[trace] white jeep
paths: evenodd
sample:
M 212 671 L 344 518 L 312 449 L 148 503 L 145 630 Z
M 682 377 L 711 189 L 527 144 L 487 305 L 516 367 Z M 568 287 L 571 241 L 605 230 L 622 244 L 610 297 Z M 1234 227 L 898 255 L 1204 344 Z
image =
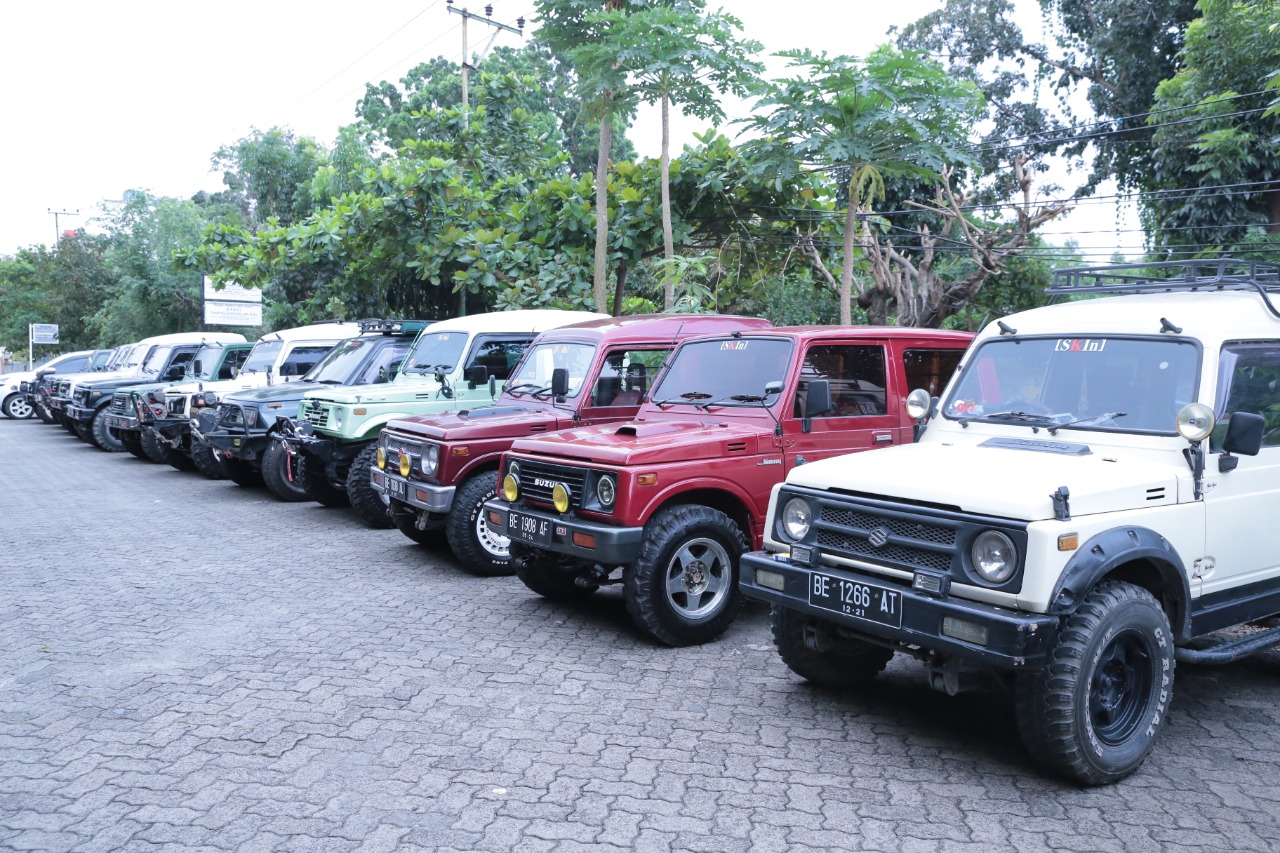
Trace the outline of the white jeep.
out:
M 1172 702 L 1175 662 L 1224 663 L 1280 643 L 1280 629 L 1257 624 L 1280 611 L 1280 312 L 1280 267 L 1229 260 L 1062 270 L 1050 291 L 1072 300 L 1007 317 L 980 333 L 940 401 L 916 391 L 905 401 L 917 418 L 934 415 L 916 443 L 797 467 L 773 493 L 763 551 L 743 557 L 741 584 L 745 594 L 771 603 L 774 644 L 790 669 L 819 685 L 847 687 L 866 683 L 899 651 L 924 660 L 933 687 L 953 694 L 988 675 L 1013 687 L 1019 731 L 1031 755 L 1051 771 L 1087 785 L 1114 782 L 1133 772 L 1148 754 Z

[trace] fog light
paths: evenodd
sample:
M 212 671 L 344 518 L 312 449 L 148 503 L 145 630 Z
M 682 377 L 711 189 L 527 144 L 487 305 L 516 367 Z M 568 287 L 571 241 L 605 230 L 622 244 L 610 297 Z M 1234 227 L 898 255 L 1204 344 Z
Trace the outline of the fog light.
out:
M 767 570 L 757 569 L 755 572 L 755 578 L 758 585 L 775 590 L 780 592 L 784 591 L 785 583 L 785 577 L 779 573 Z
M 412 461 L 409 454 L 403 452 L 399 455 L 398 466 L 400 475 L 405 478 L 408 478 L 412 469 Z
M 988 630 L 985 626 L 951 617 L 944 617 L 942 628 L 942 634 L 972 644 L 986 646 L 988 641 Z
M 519 495 L 519 480 L 512 474 L 508 474 L 504 477 L 502 487 L 503 495 L 508 502 L 515 502 Z
M 387 456 L 384 448 L 380 446 L 377 450 L 375 456 L 377 467 L 385 471 L 387 463 Z
M 567 486 L 561 483 L 556 483 L 552 490 L 552 497 L 553 503 L 557 511 L 563 514 L 569 510 L 571 502 L 571 495 Z

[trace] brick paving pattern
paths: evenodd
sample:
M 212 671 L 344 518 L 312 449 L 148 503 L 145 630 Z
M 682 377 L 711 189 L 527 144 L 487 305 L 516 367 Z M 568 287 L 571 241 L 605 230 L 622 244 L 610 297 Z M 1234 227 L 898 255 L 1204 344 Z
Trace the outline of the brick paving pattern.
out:
M 395 531 L 370 531 L 346 511 L 276 502 L 269 494 L 100 451 L 38 421 L 0 423 L 0 850 L 80 851 L 820 851 L 1275 851 L 1280 847 L 1280 656 L 1273 653 L 1224 668 L 1180 666 L 1170 720 L 1151 758 L 1132 779 L 1108 789 L 1079 789 L 1039 775 L 1016 740 L 1010 702 L 994 691 L 949 698 L 928 690 L 920 663 L 898 657 L 869 691 L 841 694 L 812 689 L 785 668 L 771 647 L 764 611 L 752 609 L 717 643 L 683 651 L 656 647 L 631 628 L 616 587 L 576 606 L 541 600 L 513 578 L 476 579 L 457 569 L 445 548 L 422 548 Z

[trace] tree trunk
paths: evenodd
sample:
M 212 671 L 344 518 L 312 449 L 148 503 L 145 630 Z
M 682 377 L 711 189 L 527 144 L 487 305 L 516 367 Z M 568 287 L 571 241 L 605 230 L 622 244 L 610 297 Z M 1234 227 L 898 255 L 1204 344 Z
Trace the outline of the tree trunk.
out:
M 661 131 L 660 187 L 664 258 L 670 261 L 674 255 L 674 246 L 670 199 L 670 166 L 669 143 L 670 139 L 669 122 L 669 100 L 665 92 L 660 100 L 662 132 Z M 670 311 L 674 304 L 674 279 L 673 270 L 668 266 L 664 282 L 664 310 Z
M 606 103 L 600 126 L 595 198 L 596 214 L 595 246 L 593 280 L 593 293 L 596 311 L 604 313 L 607 309 L 608 196 L 607 182 L 612 133 L 611 112 Z
M 851 307 L 853 284 L 854 248 L 856 243 L 855 236 L 855 229 L 857 221 L 856 208 L 852 195 L 853 187 L 851 181 L 850 192 L 851 196 L 846 213 L 844 237 L 843 242 L 843 256 L 839 294 L 840 325 L 852 325 Z
M 624 296 L 624 291 L 628 270 L 628 265 L 624 259 L 619 262 L 616 278 L 612 315 L 616 317 L 622 315 L 622 304 Z

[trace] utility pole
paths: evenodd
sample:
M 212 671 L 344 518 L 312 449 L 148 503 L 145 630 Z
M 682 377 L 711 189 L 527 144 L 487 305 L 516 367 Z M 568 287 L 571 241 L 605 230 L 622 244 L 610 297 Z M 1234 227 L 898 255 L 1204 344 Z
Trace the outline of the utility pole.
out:
M 463 125 L 464 129 L 469 127 L 469 107 L 468 90 L 469 72 L 475 69 L 469 64 L 468 45 L 468 20 L 473 19 L 495 28 L 494 37 L 498 35 L 497 31 L 503 30 L 519 35 L 523 35 L 524 17 L 517 18 L 517 28 L 492 20 L 493 4 L 486 4 L 484 16 L 469 12 L 466 8 L 454 8 L 454 0 L 446 0 L 448 13 L 461 15 L 462 50 L 461 71 L 461 104 Z M 458 316 L 466 316 L 466 293 L 465 286 L 458 293 Z
M 55 234 L 56 232 L 55 247 L 59 243 L 62 237 L 62 233 L 60 229 L 58 217 L 63 215 L 70 216 L 78 216 L 80 211 L 56 211 L 49 207 L 48 213 L 55 217 Z

